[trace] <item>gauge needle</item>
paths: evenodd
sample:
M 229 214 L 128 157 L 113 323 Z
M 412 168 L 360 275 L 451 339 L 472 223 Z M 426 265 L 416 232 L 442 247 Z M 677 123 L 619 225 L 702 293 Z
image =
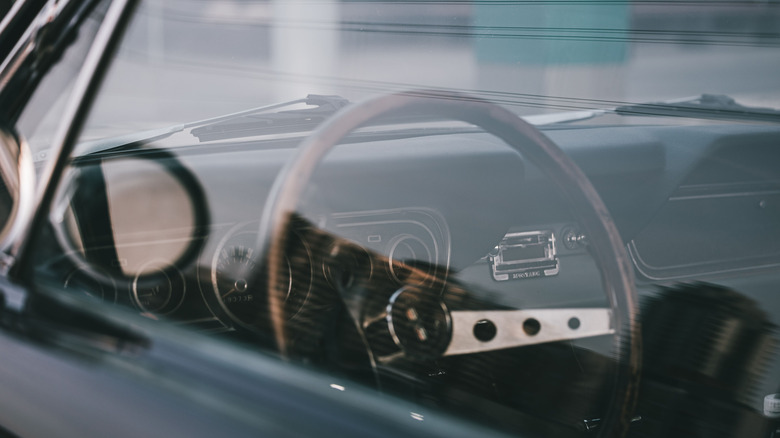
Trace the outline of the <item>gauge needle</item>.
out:
M 223 299 L 227 297 L 233 293 L 238 291 L 237 290 L 235 287 L 234 287 L 226 293 L 222 295 L 222 297 Z

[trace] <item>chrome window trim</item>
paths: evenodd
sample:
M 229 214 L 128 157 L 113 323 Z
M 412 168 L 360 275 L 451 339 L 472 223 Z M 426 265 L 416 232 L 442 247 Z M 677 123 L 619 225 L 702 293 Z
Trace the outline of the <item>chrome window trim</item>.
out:
M 9 273 L 15 280 L 23 281 L 25 267 L 31 257 L 30 248 L 43 224 L 47 220 L 49 208 L 66 165 L 96 94 L 108 67 L 121 34 L 130 17 L 130 13 L 137 2 L 133 0 L 106 0 L 110 2 L 105 16 L 83 63 L 55 134 L 51 150 L 56 158 L 49 161 L 41 172 L 33 205 L 34 211 L 29 220 L 25 220 L 19 227 L 18 237 L 9 250 L 9 254 L 14 260 Z

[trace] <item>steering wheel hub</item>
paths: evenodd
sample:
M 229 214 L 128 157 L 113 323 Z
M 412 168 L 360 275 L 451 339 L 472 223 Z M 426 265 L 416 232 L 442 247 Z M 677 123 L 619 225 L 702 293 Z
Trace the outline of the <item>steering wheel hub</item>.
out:
M 390 299 L 387 309 L 387 320 L 389 332 L 395 344 L 409 357 L 421 360 L 426 360 L 438 358 L 446 351 L 452 336 L 452 324 L 449 310 L 440 296 L 431 293 L 426 289 L 414 286 L 406 286 L 394 293 Z

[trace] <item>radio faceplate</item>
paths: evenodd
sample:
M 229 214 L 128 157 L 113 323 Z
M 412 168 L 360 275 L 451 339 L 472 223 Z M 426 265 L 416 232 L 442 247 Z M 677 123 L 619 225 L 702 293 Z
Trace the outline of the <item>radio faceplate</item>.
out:
M 513 232 L 507 233 L 497 247 L 495 253 L 490 255 L 490 261 L 493 278 L 498 281 L 544 277 L 559 274 L 559 263 L 557 259 L 554 233 L 550 230 L 543 231 Z

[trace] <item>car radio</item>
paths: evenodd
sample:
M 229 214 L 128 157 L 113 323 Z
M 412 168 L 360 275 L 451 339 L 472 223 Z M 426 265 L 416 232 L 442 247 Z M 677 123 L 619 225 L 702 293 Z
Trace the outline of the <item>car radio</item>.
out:
M 522 279 L 551 276 L 558 274 L 559 270 L 558 260 L 556 256 L 555 239 L 553 232 L 547 231 L 513 232 L 506 234 L 489 258 L 491 264 L 493 278 L 498 281 L 504 281 L 512 279 Z

